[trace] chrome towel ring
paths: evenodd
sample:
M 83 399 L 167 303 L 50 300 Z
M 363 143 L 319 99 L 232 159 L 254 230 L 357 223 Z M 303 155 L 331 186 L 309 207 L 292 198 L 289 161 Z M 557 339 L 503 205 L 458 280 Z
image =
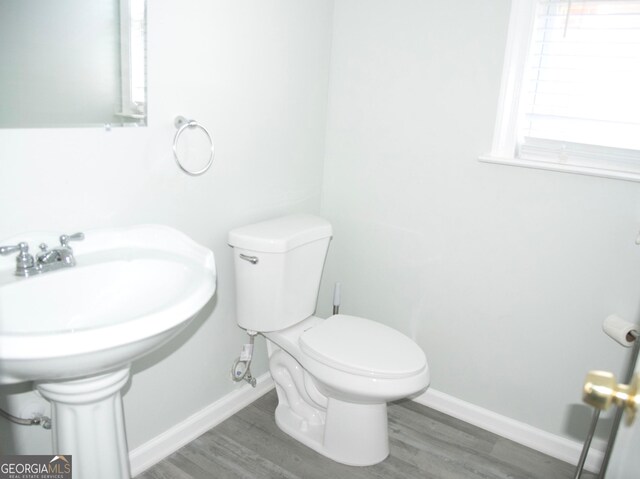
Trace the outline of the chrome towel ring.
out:
M 193 176 L 197 176 L 201 175 L 207 171 L 213 163 L 214 153 L 214 143 L 211 135 L 207 129 L 195 120 L 189 120 L 182 116 L 175 117 L 174 125 L 178 129 L 174 137 L 173 150 L 175 160 L 180 169 L 189 175 Z M 192 171 L 186 168 L 182 163 L 179 155 L 177 146 L 181 135 L 187 128 L 191 129 L 198 128 L 202 130 L 207 137 L 211 145 L 210 152 L 207 164 L 201 169 L 196 171 Z

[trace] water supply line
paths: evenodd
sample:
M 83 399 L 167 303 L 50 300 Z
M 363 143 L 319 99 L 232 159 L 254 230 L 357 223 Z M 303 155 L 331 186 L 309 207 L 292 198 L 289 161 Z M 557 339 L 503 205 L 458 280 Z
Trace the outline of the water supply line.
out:
M 39 425 L 48 430 L 51 429 L 51 420 L 49 417 L 42 415 L 38 415 L 32 418 L 27 419 L 15 416 L 0 408 L 0 416 L 15 424 L 29 426 L 35 425 Z
M 247 381 L 252 387 L 256 388 L 257 380 L 252 375 L 250 369 L 253 353 L 254 343 L 255 337 L 258 333 L 255 331 L 247 330 L 247 334 L 249 335 L 249 343 L 243 345 L 240 355 L 234 362 L 231 369 L 231 377 L 234 382 L 239 382 L 243 380 Z

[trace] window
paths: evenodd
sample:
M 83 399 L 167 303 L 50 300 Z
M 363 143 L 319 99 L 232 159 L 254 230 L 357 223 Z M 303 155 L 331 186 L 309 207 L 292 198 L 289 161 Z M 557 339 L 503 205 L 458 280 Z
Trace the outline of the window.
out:
M 485 161 L 587 174 L 640 181 L 640 0 L 513 0 L 498 116 L 491 155 L 480 157 Z

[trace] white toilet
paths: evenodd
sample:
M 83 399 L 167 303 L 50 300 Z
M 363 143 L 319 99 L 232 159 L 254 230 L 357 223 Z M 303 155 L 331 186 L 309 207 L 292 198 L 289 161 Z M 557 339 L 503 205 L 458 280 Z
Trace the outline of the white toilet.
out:
M 275 412 L 276 423 L 283 431 L 320 453 L 340 463 L 357 466 L 373 465 L 384 460 L 389 454 L 386 403 L 420 392 L 429 385 L 429 370 L 424 352 L 416 343 L 396 330 L 371 320 L 340 314 L 324 319 L 314 316 L 322 271 L 332 231 L 330 223 L 313 215 L 292 215 L 239 228 L 229 232 L 229 243 L 233 248 L 237 297 L 237 321 L 239 326 L 251 332 L 259 332 L 267 338 L 271 374 L 275 382 L 279 404 Z

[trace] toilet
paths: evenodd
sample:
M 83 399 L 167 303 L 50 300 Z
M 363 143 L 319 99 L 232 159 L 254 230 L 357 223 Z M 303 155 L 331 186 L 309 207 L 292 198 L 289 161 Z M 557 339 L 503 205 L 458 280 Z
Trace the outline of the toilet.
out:
M 314 315 L 323 266 L 332 234 L 331 224 L 323 218 L 311 215 L 291 215 L 234 229 L 229 233 L 228 242 L 233 247 L 238 325 L 251 333 L 261 333 L 267 340 L 270 372 L 275 382 L 278 400 L 274 418 L 280 429 L 302 443 L 337 462 L 354 466 L 366 466 L 382 462 L 389 454 L 387 415 L 387 402 L 407 397 L 423 391 L 429 384 L 429 371 L 425 354 L 417 344 L 405 335 L 381 323 L 355 316 L 339 314 L 324 319 Z

